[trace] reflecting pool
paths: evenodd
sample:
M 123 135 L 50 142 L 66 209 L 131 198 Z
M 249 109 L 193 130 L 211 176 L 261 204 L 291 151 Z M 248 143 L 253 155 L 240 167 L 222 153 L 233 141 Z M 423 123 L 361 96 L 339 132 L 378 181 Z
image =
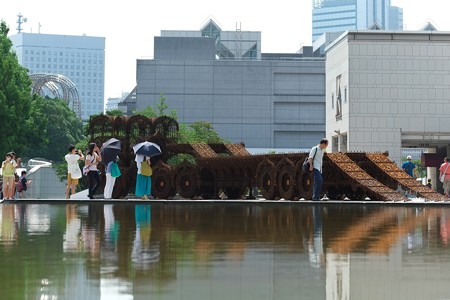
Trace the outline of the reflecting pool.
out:
M 0 299 L 240 299 L 244 300 L 261 299 L 450 299 L 450 208 L 436 206 L 430 207 L 357 205 L 261 204 L 119 204 L 0 204 Z

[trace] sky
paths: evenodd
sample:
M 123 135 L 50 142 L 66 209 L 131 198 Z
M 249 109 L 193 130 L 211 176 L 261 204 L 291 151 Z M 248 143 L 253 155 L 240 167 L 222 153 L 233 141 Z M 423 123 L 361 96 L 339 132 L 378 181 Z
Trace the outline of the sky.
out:
M 10 28 L 10 34 L 17 34 L 16 27 L 17 15 L 19 11 L 28 20 L 22 26 L 24 32 L 70 35 L 83 35 L 105 37 L 105 100 L 110 97 L 119 97 L 122 93 L 131 91 L 136 84 L 136 59 L 153 59 L 153 38 L 160 35 L 160 30 L 199 30 L 209 19 L 213 19 L 224 31 L 234 31 L 239 23 L 242 31 L 261 31 L 261 46 L 262 52 L 294 53 L 303 46 L 311 45 L 311 36 L 312 0 L 280 0 L 276 1 L 236 0 L 219 1 L 203 0 L 179 0 L 147 1 L 143 0 L 111 1 L 80 0 L 76 1 L 37 0 L 20 0 L 4 1 L 0 9 L 0 19 L 4 20 Z M 430 20 L 441 31 L 450 31 L 450 20 L 448 16 L 449 0 L 391 0 L 392 5 L 402 7 L 404 11 L 404 24 L 406 30 L 417 30 Z

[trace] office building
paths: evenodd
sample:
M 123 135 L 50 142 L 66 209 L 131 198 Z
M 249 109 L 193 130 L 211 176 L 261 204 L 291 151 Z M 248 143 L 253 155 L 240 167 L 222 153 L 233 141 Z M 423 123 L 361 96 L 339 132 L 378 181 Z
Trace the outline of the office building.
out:
M 229 38 L 223 43 L 224 34 L 212 20 L 200 32 L 179 32 L 159 37 L 155 37 L 154 59 L 137 59 L 137 85 L 135 97 L 128 97 L 121 105 L 128 105 L 127 111 L 143 110 L 158 103 L 161 93 L 164 93 L 168 107 L 176 110 L 180 123 L 190 124 L 197 121 L 206 121 L 211 123 L 220 136 L 234 143 L 244 142 L 248 148 L 277 148 L 304 149 L 315 145 L 325 135 L 325 61 L 324 57 L 312 57 L 312 47 L 304 47 L 302 53 L 260 53 L 260 32 L 229 32 L 229 36 L 242 34 L 243 39 L 237 41 Z M 202 32 L 212 27 L 215 34 L 203 36 Z M 222 45 L 216 42 L 220 34 Z
M 24 67 L 28 69 L 30 74 L 44 73 L 51 74 L 60 74 L 65 76 L 73 82 L 77 88 L 81 103 L 81 116 L 83 120 L 88 120 L 90 115 L 102 113 L 104 109 L 104 88 L 105 66 L 105 38 L 101 37 L 57 35 L 32 33 L 26 33 L 22 32 L 15 35 L 10 36 L 20 64 Z
M 398 7 L 391 6 L 391 0 L 313 0 L 312 21 L 312 42 L 316 41 L 322 34 L 329 32 L 343 32 L 347 30 L 365 30 L 369 29 L 392 30 L 403 30 L 403 9 Z

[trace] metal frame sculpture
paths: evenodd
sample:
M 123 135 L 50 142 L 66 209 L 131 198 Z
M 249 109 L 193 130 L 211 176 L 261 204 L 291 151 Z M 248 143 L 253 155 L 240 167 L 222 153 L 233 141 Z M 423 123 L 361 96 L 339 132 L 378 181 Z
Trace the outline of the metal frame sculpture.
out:
M 68 78 L 62 75 L 58 74 L 43 74 L 39 73 L 30 75 L 30 79 L 32 80 L 32 93 L 41 95 L 45 97 L 45 88 L 52 93 L 55 98 L 64 100 L 68 105 L 75 113 L 81 119 L 81 102 L 79 96 L 78 90 L 75 84 Z
M 152 182 L 152 195 L 160 199 L 168 199 L 178 194 L 185 199 L 195 199 L 200 197 L 208 199 L 217 199 L 222 192 L 230 199 L 242 199 L 251 188 L 257 185 L 265 199 L 281 199 L 290 200 L 311 199 L 313 182 L 312 173 L 302 171 L 302 164 L 309 153 L 250 155 L 242 144 L 177 144 L 179 127 L 177 121 L 169 117 L 162 117 L 152 119 L 137 115 L 130 117 L 112 117 L 103 115 L 91 118 L 89 126 L 90 140 L 100 145 L 111 137 L 122 140 L 122 148 L 119 165 L 123 175 L 117 179 L 113 195 L 115 198 L 124 197 L 134 188 L 137 170 L 131 146 L 146 140 L 160 144 L 162 155 L 152 158 L 153 171 Z M 331 199 L 340 200 L 345 199 L 362 201 L 366 199 L 382 201 L 409 201 L 405 195 L 397 191 L 398 186 L 428 200 L 441 201 L 445 200 L 444 196 L 422 185 L 405 173 L 387 157 L 387 153 L 329 153 L 324 156 L 323 170 L 326 177 L 322 191 Z M 179 154 L 189 154 L 193 159 L 174 166 L 168 164 L 169 158 Z

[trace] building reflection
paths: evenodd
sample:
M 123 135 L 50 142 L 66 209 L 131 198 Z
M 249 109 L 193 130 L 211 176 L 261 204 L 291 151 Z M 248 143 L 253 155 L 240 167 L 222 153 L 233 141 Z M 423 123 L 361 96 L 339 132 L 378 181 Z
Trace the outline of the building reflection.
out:
M 294 294 L 300 294 L 309 299 L 379 299 L 380 288 L 386 293 L 394 293 L 394 283 L 403 290 L 396 299 L 408 299 L 414 293 L 420 293 L 419 286 L 407 287 L 420 280 L 425 270 L 429 279 L 427 291 L 436 298 L 450 292 L 450 287 L 439 285 L 443 271 L 450 267 L 446 252 L 450 246 L 450 209 L 443 207 L 420 207 L 309 205 L 241 205 L 200 204 L 194 205 L 146 204 L 38 205 L 8 204 L 0 206 L 0 265 L 0 278 L 8 280 L 9 284 L 0 281 L 0 286 L 6 294 L 21 291 L 26 299 L 54 295 L 63 299 L 97 299 L 102 298 L 139 299 L 149 295 L 158 295 L 163 299 L 173 299 L 183 294 L 183 299 L 213 298 L 218 299 L 254 299 L 272 295 L 271 299 L 282 299 Z M 385 294 L 385 298 L 392 298 L 390 294 Z

